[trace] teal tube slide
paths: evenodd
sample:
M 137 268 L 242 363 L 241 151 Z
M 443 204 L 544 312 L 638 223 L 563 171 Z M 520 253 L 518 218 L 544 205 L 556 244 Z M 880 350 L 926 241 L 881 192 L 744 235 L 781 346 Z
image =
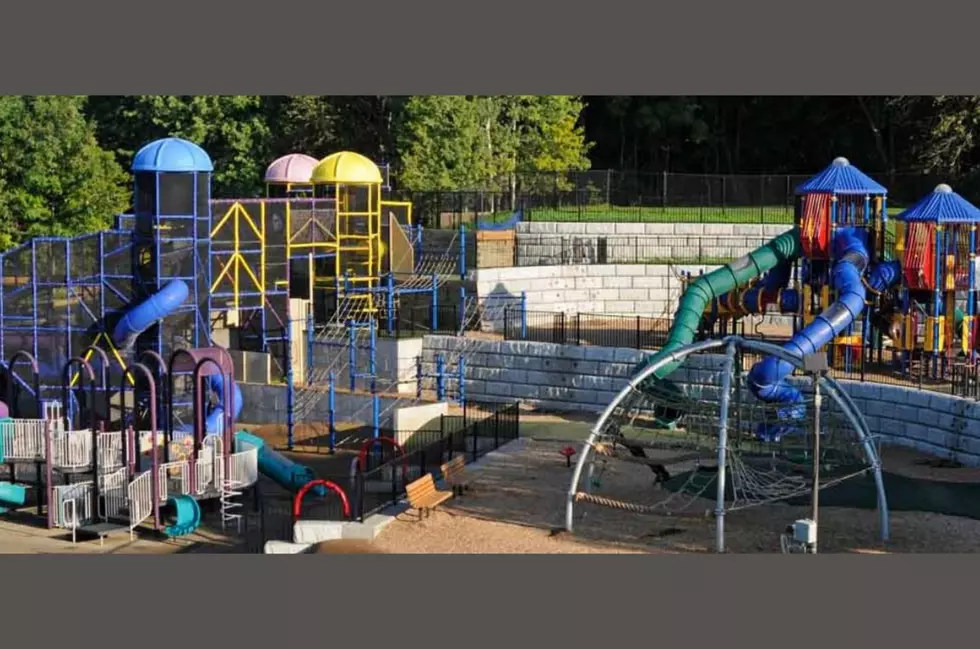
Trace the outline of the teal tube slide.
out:
M 187 495 L 169 496 L 166 504 L 175 511 L 175 522 L 164 529 L 164 533 L 170 537 L 176 537 L 185 536 L 192 533 L 201 525 L 201 512 L 199 504 L 195 498 Z
M 292 461 L 268 446 L 263 439 L 244 431 L 235 433 L 236 448 L 240 449 L 240 445 L 249 445 L 258 449 L 258 467 L 260 472 L 288 491 L 295 492 L 312 480 L 317 479 L 314 471 L 308 467 Z M 328 494 L 325 487 L 319 485 L 313 488 L 313 492 L 320 497 Z

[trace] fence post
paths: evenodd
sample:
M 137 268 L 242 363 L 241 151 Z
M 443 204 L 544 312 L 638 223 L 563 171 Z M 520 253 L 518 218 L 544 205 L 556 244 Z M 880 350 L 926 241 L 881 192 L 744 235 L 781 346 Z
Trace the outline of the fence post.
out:
M 376 439 L 380 437 L 380 399 L 376 385 L 372 382 L 372 419 L 373 437 Z
M 577 312 L 575 316 L 575 345 L 581 345 L 581 313 Z
M 499 449 L 500 444 L 499 443 L 499 409 L 495 408 L 493 418 L 494 450 Z
M 430 329 L 431 333 L 438 333 L 438 286 L 437 275 L 433 272 L 432 279 L 432 289 L 431 312 L 431 318 Z
M 350 391 L 354 392 L 356 388 L 357 359 L 356 358 L 356 334 L 354 324 L 352 320 L 347 320 L 348 334 L 349 376 L 349 383 Z
M 421 354 L 416 357 L 416 379 L 417 383 L 416 394 L 418 400 L 421 400 L 423 389 L 423 360 Z
M 458 362 L 458 397 L 461 405 L 465 409 L 466 405 L 465 382 L 465 357 L 461 355 Z
M 336 437 L 335 414 L 336 409 L 335 396 L 335 373 L 331 370 L 328 376 L 328 442 L 330 454 L 334 454 L 335 450 Z
M 527 340 L 527 296 L 526 291 L 521 291 L 521 340 Z
M 636 318 L 636 349 L 642 349 L 641 340 L 641 317 L 637 315 Z
M 468 427 L 471 429 L 472 439 L 472 444 L 471 461 L 474 462 L 478 459 L 478 435 L 477 437 L 478 422 L 475 422 Z
M 462 335 L 465 328 L 466 318 L 466 290 L 465 286 L 460 286 L 460 305 L 458 315 L 458 322 L 456 327 L 457 335 Z
M 311 375 L 315 365 L 314 354 L 315 346 L 315 322 L 312 307 L 307 315 L 307 355 L 305 373 L 306 383 L 309 384 L 310 382 L 309 378 Z
M 667 207 L 667 198 L 668 194 L 667 187 L 668 177 L 668 173 L 665 169 L 662 173 L 661 199 L 662 209 L 665 211 Z
M 509 340 L 508 335 L 508 315 L 509 307 L 504 305 L 503 312 L 503 340 Z
M 461 224 L 459 233 L 460 235 L 460 249 L 458 261 L 460 279 L 465 281 L 466 275 L 466 230 L 465 225 Z
M 441 353 L 436 356 L 436 386 L 437 400 L 441 402 L 445 399 L 444 384 L 444 357 Z
M 355 476 L 355 490 L 357 521 L 363 523 L 364 521 L 364 500 L 365 484 L 363 467 L 358 466 Z
M 389 272 L 387 276 L 386 306 L 387 316 L 387 330 L 390 335 L 393 331 L 394 317 L 394 296 L 395 292 L 393 278 L 393 273 Z

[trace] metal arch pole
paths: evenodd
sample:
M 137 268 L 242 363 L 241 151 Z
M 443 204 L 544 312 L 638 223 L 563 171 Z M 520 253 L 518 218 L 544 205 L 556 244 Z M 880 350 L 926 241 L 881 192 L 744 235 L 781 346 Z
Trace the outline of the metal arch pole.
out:
M 588 459 L 589 453 L 606 422 L 624 398 L 642 381 L 665 365 L 679 361 L 690 354 L 723 346 L 729 339 L 701 341 L 666 355 L 646 367 L 631 379 L 627 385 L 622 389 L 604 410 L 584 443 L 575 466 L 566 499 L 566 506 L 565 529 L 569 532 L 573 532 L 574 505 L 575 497 L 584 467 Z
M 802 359 L 774 344 L 748 340 L 738 336 L 730 336 L 723 339 L 700 341 L 667 355 L 646 367 L 629 381 L 604 410 L 584 443 L 575 466 L 569 489 L 566 495 L 566 511 L 565 530 L 573 532 L 574 504 L 578 486 L 591 449 L 604 425 L 623 399 L 640 383 L 663 366 L 679 361 L 691 354 L 721 347 L 731 341 L 745 348 L 774 356 L 802 368 Z M 881 470 L 881 463 L 872 443 L 871 434 L 853 401 L 836 380 L 823 376 L 820 381 L 827 394 L 840 408 L 856 432 L 871 466 L 877 490 L 882 541 L 889 541 L 889 514 Z
M 724 526 L 725 508 L 727 446 L 729 405 L 736 345 L 734 340 L 729 340 L 726 349 L 726 357 L 721 389 L 717 455 L 718 459 L 716 497 L 716 551 L 724 554 L 725 548 Z

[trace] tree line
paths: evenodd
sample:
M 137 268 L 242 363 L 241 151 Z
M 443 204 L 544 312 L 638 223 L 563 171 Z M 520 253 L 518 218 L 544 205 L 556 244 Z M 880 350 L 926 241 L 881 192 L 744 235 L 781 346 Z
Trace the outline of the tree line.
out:
M 518 173 L 596 168 L 697 173 L 811 173 L 843 154 L 867 171 L 891 173 L 918 170 L 962 175 L 971 172 L 980 157 L 976 133 L 980 115 L 980 97 L 781 97 L 531 96 L 8 96 L 0 97 L 0 250 L 37 235 L 66 236 L 107 227 L 113 214 L 128 210 L 132 188 L 128 168 L 135 150 L 147 142 L 173 134 L 203 145 L 215 162 L 214 196 L 260 196 L 263 170 L 272 159 L 299 151 L 318 157 L 340 150 L 355 150 L 379 162 L 391 163 L 397 186 L 411 192 L 514 187 Z

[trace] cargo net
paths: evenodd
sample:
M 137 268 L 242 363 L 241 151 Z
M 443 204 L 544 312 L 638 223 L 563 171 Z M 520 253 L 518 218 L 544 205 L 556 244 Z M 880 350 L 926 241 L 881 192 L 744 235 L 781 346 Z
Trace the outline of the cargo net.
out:
M 60 399 L 65 365 L 69 358 L 80 356 L 90 362 L 99 378 L 97 390 L 118 386 L 122 376 L 115 347 L 111 338 L 111 329 L 117 315 L 132 302 L 132 254 L 131 233 L 122 231 L 107 231 L 68 238 L 49 237 L 34 239 L 0 255 L 0 270 L 3 280 L 0 290 L 0 354 L 5 364 L 18 352 L 26 352 L 37 358 L 42 399 Z M 23 405 L 33 411 L 33 375 L 25 359 L 20 359 L 15 368 L 14 384 Z M 100 348 L 110 360 L 104 385 L 101 376 L 101 356 L 89 350 L 90 346 Z M 80 387 L 75 367 L 70 373 L 72 386 Z M 98 414 L 107 417 L 103 407 Z
M 753 344 L 738 338 L 733 358 L 726 357 L 721 340 L 708 350 L 686 354 L 678 367 L 664 380 L 649 379 L 619 394 L 586 442 L 584 467 L 578 483 L 573 485 L 574 501 L 641 514 L 703 516 L 720 510 L 735 511 L 779 501 L 794 501 L 809 495 L 813 486 L 814 389 L 811 376 L 791 376 L 787 382 L 800 390 L 800 400 L 788 406 L 763 402 L 748 390 L 746 378 L 752 364 L 764 357 L 743 346 Z M 860 415 L 840 393 L 831 379 L 823 384 L 820 423 L 820 489 L 826 488 L 876 469 L 878 454 L 871 440 L 861 443 L 867 430 Z M 718 499 L 720 425 L 725 387 L 728 393 L 727 438 L 724 450 L 725 484 L 723 501 Z M 579 509 L 578 515 L 586 515 L 587 509 Z

